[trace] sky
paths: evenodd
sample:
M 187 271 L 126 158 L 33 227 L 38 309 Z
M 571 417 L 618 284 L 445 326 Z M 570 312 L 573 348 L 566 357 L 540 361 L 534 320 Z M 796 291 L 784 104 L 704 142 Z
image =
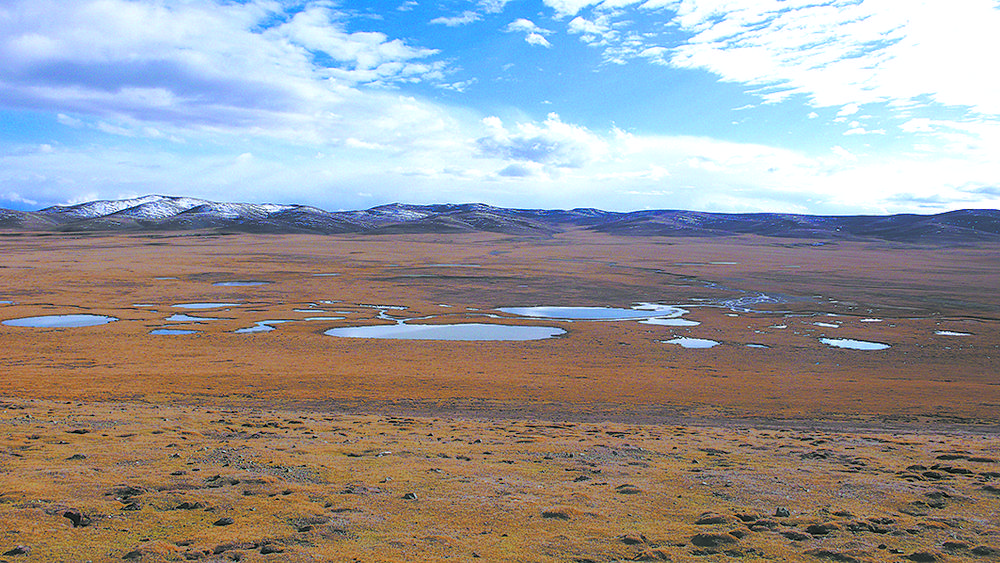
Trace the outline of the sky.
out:
M 934 213 L 965 208 L 1000 208 L 1000 0 L 0 0 L 0 208 L 31 210 L 52 205 L 153 194 L 180 195 L 219 201 L 309 204 L 328 210 L 363 209 L 387 203 L 481 203 L 518 208 L 684 209 L 701 211 L 836 214 Z

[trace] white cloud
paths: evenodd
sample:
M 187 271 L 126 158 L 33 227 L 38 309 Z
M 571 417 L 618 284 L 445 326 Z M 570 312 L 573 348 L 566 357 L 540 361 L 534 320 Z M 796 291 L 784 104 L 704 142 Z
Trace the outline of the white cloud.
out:
M 545 121 L 540 124 L 532 123 L 518 123 L 514 130 L 507 129 L 498 117 L 488 117 L 482 121 L 487 129 L 487 135 L 478 139 L 476 143 L 480 152 L 484 156 L 512 161 L 531 162 L 553 166 L 559 168 L 579 168 L 604 157 L 608 150 L 607 142 L 586 129 L 576 125 L 564 123 L 556 113 L 550 113 Z
M 553 9 L 559 17 L 574 16 L 583 8 L 601 3 L 601 0 L 543 0 L 544 4 Z
M 595 20 L 589 20 L 579 16 L 570 21 L 568 25 L 568 31 L 572 34 L 577 34 L 581 36 L 581 40 L 592 45 L 607 45 L 618 40 L 620 34 L 610 26 L 609 15 L 598 16 Z
M 547 34 L 552 33 L 551 31 L 544 29 L 538 26 L 530 20 L 523 18 L 519 18 L 508 24 L 504 29 L 508 32 L 535 33 Z
M 57 121 L 62 124 L 72 127 L 79 127 L 83 125 L 82 120 L 60 113 L 57 116 Z
M 506 26 L 503 30 L 509 33 L 524 33 L 526 42 L 532 45 L 550 48 L 552 45 L 544 36 L 552 33 L 552 31 L 540 27 L 530 20 L 523 18 L 519 18 Z
M 1000 52 L 1000 39 L 994 31 L 1000 26 L 1000 9 L 991 0 L 971 0 L 957 4 L 943 0 L 904 2 L 897 0 L 837 0 L 821 3 L 799 0 L 793 2 L 742 0 L 714 3 L 679 0 L 678 21 L 683 29 L 696 35 L 675 50 L 672 62 L 679 67 L 708 69 L 726 80 L 764 86 L 774 102 L 799 94 L 809 97 L 816 106 L 840 106 L 851 110 L 859 104 L 885 102 L 923 103 L 924 97 L 945 105 L 967 106 L 984 114 L 1000 114 L 1000 83 L 976 61 L 977 53 Z
M 847 116 L 856 114 L 860 111 L 860 107 L 854 103 L 850 103 L 840 108 L 836 115 L 839 117 Z
M 502 12 L 508 3 L 513 0 L 479 0 L 478 5 L 485 13 L 498 13 Z
M 456 27 L 470 24 L 480 20 L 482 16 L 476 12 L 472 11 L 466 11 L 457 16 L 447 17 L 442 16 L 431 20 L 429 23 L 433 24 L 444 25 L 448 27 Z
M 338 13 L 322 4 L 314 4 L 294 14 L 285 14 L 283 3 L 266 0 L 233 3 L 210 0 L 162 0 L 153 4 L 119 0 L 8 0 L 5 4 L 9 17 L 0 18 L 0 100 L 7 106 L 46 109 L 63 114 L 62 122 L 91 115 L 117 120 L 125 118 L 183 128 L 252 129 L 259 133 L 289 134 L 303 123 L 318 120 L 323 127 L 322 115 L 343 114 L 360 100 L 353 86 L 360 84 L 388 85 L 398 81 L 440 80 L 444 63 L 425 60 L 437 53 L 376 32 L 346 32 Z M 362 103 L 373 106 L 391 102 L 391 98 L 372 95 Z
M 537 33 L 530 33 L 525 37 L 525 41 L 531 45 L 540 46 L 548 48 L 552 47 L 551 43 L 542 35 Z

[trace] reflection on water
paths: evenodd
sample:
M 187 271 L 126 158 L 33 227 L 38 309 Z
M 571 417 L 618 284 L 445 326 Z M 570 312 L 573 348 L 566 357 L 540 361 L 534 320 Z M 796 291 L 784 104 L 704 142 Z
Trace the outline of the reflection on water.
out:
M 221 319 L 212 318 L 200 317 L 184 314 L 174 314 L 164 320 L 170 322 L 191 322 L 210 321 L 219 320 Z
M 228 307 L 234 307 L 241 306 L 241 303 L 228 303 L 206 302 L 198 302 L 194 303 L 178 303 L 171 306 L 175 308 L 198 309 L 208 309 Z
M 213 286 L 232 287 L 243 287 L 256 286 L 267 285 L 271 283 L 267 281 L 226 281 L 222 282 L 217 282 L 212 284 Z
M 119 320 L 115 317 L 98 315 L 82 314 L 69 314 L 67 315 L 51 315 L 21 318 L 6 320 L 2 322 L 3 325 L 17 327 L 46 328 L 71 328 L 95 326 L 102 325 Z
M 701 324 L 700 322 L 679 318 L 652 318 L 639 321 L 642 324 L 662 326 L 685 327 L 697 326 Z
M 152 335 L 185 335 L 196 334 L 200 332 L 196 330 L 178 329 L 160 328 L 162 329 L 155 329 L 149 332 Z
M 713 340 L 705 339 L 680 337 L 670 340 L 662 341 L 668 344 L 677 344 L 684 348 L 693 349 L 700 349 L 711 348 L 720 344 L 718 342 Z
M 515 315 L 536 318 L 541 318 L 565 320 L 633 320 L 657 318 L 671 318 L 680 317 L 688 311 L 675 307 L 664 305 L 643 303 L 628 309 L 608 307 L 573 307 L 551 306 L 523 307 L 504 307 L 497 309 L 502 312 Z
M 849 339 L 832 339 L 824 338 L 820 341 L 832 347 L 859 350 L 881 350 L 890 348 L 890 345 L 881 343 Z
M 265 320 L 256 322 L 254 326 L 235 330 L 234 333 L 240 334 L 268 332 L 275 330 L 275 328 L 271 325 L 291 322 L 288 320 Z
M 347 338 L 363 338 L 386 339 L 466 341 L 524 341 L 545 339 L 564 334 L 564 330 L 553 327 L 519 326 L 475 323 L 432 325 L 398 323 L 394 325 L 387 325 L 335 328 L 325 332 L 326 335 Z

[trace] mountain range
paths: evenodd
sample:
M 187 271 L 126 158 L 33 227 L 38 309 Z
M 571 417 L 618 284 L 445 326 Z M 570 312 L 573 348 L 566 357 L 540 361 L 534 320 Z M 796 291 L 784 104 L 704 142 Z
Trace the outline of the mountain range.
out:
M 130 199 L 94 201 L 75 205 L 55 206 L 35 211 L 0 210 L 0 229 L 60 232 L 148 232 L 206 230 L 223 233 L 243 232 L 284 234 L 297 233 L 333 234 L 346 233 L 384 234 L 399 233 L 443 233 L 481 231 L 521 235 L 548 235 L 580 228 L 614 235 L 692 237 L 747 235 L 807 239 L 873 239 L 921 243 L 1000 241 L 1000 210 L 961 210 L 933 215 L 902 214 L 882 216 L 825 216 L 775 213 L 712 213 L 676 210 L 648 210 L 629 212 L 612 212 L 589 208 L 563 210 L 514 209 L 478 204 L 415 205 L 394 203 L 365 210 L 330 212 L 310 206 L 213 202 L 195 198 L 153 195 Z

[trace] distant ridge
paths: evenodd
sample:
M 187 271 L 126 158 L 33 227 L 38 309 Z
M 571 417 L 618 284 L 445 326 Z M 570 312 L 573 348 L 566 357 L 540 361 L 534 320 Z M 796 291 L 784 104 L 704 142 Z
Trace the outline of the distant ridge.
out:
M 1000 210 L 962 210 L 932 215 L 901 214 L 885 216 L 822 216 L 770 213 L 731 214 L 670 210 L 648 210 L 632 212 L 611 212 L 587 208 L 564 210 L 509 209 L 480 204 L 409 205 L 396 203 L 358 211 L 330 212 L 310 206 L 213 202 L 194 198 L 150 195 L 139 198 L 95 201 L 69 206 L 55 206 L 32 212 L 0 209 L 0 229 L 61 232 L 148 232 L 205 230 L 218 232 L 339 234 L 344 233 L 380 234 L 482 232 L 545 236 L 569 230 L 589 230 L 615 235 L 685 237 L 709 237 L 743 235 L 807 239 L 871 239 L 915 243 L 956 243 L 1000 240 Z

